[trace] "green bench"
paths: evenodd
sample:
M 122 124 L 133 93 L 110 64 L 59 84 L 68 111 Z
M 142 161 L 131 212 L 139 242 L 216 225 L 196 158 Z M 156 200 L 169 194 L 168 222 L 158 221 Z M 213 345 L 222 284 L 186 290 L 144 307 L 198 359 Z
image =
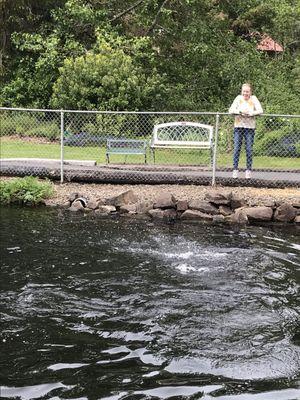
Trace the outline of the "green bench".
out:
M 125 155 L 125 163 L 127 155 L 143 155 L 144 157 L 145 163 L 147 163 L 147 146 L 148 142 L 146 140 L 124 139 L 108 139 L 106 147 L 106 155 L 107 163 L 110 163 L 110 155 Z

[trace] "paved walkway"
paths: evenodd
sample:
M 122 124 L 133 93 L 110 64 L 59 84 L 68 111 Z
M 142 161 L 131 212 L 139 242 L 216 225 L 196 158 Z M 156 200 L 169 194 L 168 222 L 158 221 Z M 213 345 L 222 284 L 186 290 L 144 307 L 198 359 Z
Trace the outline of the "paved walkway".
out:
M 174 184 L 187 184 L 210 185 L 212 180 L 212 171 L 205 168 L 190 166 L 149 165 L 137 164 L 117 165 L 113 164 L 105 165 L 95 165 L 95 161 L 67 161 L 64 166 L 64 180 L 71 181 L 111 183 L 123 183 Z M 279 170 L 275 171 L 261 170 L 257 170 L 253 171 L 253 177 L 249 180 L 244 178 L 244 172 L 240 171 L 240 178 L 236 179 L 232 179 L 231 174 L 231 170 L 220 170 L 216 171 L 216 183 L 220 185 L 227 186 L 278 187 L 300 187 L 300 169 L 298 170 L 285 171 Z M 0 175 L 16 176 L 35 175 L 33 176 L 47 177 L 51 179 L 60 179 L 60 162 L 56 160 L 20 159 L 6 159 L 0 161 Z

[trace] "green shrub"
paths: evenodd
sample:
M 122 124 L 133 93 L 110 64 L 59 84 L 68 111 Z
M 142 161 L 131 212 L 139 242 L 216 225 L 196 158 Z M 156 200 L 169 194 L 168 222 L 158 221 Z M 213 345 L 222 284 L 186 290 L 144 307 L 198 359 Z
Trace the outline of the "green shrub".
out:
M 42 137 L 47 138 L 50 140 L 54 140 L 59 138 L 60 136 L 60 127 L 55 123 L 41 123 L 36 126 L 26 131 L 26 136 L 35 137 Z
M 265 133 L 265 136 L 257 137 L 254 146 L 254 155 L 263 156 L 288 157 L 299 157 L 300 155 L 299 149 L 300 135 L 300 131 L 296 129 L 292 129 L 288 127 L 283 127 L 283 128 Z
M 21 114 L 9 115 L 4 113 L 1 117 L 0 132 L 0 136 L 7 136 L 18 135 L 22 137 L 44 137 L 49 139 L 54 140 L 60 137 L 60 127 L 54 122 L 40 122 L 34 117 L 28 114 Z
M 22 136 L 26 136 L 26 133 L 29 128 L 37 125 L 36 118 L 28 114 L 20 114 L 10 115 L 3 113 L 1 116 L 0 132 L 0 136 L 9 136 L 17 134 Z
M 13 118 L 9 117 L 5 114 L 2 114 L 1 117 L 0 132 L 0 136 L 8 136 L 16 134 L 16 126 L 15 122 Z
M 94 124 L 90 122 L 89 122 L 82 127 L 82 131 L 93 135 L 101 135 L 101 131 L 100 133 L 98 126 Z
M 35 205 L 41 203 L 45 199 L 50 197 L 53 193 L 53 186 L 49 181 L 45 181 L 41 182 L 35 177 L 30 176 L 23 178 L 17 178 L 12 180 L 4 181 L 0 181 L 0 204 L 11 204 L 15 203 L 20 204 L 31 204 Z
M 218 152 L 225 153 L 223 152 L 227 153 L 232 152 L 233 146 L 233 136 L 234 127 L 233 118 L 231 117 L 230 119 L 228 118 L 221 120 L 219 127 L 218 134 Z
M 59 108 L 90 110 L 136 110 L 146 108 L 144 107 L 152 108 L 157 105 L 166 90 L 163 77 L 154 67 L 149 71 L 145 71 L 141 63 L 137 62 L 136 58 L 128 54 L 122 49 L 116 49 L 110 46 L 110 44 L 102 43 L 95 54 L 92 50 L 88 52 L 83 56 L 65 58 L 63 66 L 59 70 L 59 76 L 53 86 L 53 92 L 51 102 L 52 107 Z
M 90 121 L 82 126 L 81 131 L 87 133 L 97 136 L 109 136 L 118 137 L 122 136 L 133 137 L 137 135 L 140 136 L 139 133 L 144 131 L 140 126 L 139 128 L 138 120 L 138 116 L 132 115 L 129 116 L 120 114 L 116 115 L 108 114 L 97 114 L 94 122 L 90 122 Z

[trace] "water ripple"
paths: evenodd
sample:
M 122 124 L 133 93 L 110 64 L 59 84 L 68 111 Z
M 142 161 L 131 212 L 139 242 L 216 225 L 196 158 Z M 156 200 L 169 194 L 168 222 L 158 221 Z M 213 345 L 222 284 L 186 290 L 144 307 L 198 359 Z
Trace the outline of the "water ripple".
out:
M 299 397 L 300 345 L 299 263 L 300 249 L 294 232 L 272 231 L 268 228 L 248 228 L 236 231 L 222 227 L 175 225 L 155 225 L 139 221 L 94 219 L 89 217 L 24 210 L 9 210 L 1 244 L 3 252 L 1 273 L 0 312 L 2 327 L 0 338 L 3 349 L 0 364 L 3 373 L 1 395 L 8 398 L 18 397 L 25 400 L 31 398 L 107 399 L 194 398 L 229 400 L 291 400 Z M 10 227 L 14 225 L 14 233 L 10 234 Z

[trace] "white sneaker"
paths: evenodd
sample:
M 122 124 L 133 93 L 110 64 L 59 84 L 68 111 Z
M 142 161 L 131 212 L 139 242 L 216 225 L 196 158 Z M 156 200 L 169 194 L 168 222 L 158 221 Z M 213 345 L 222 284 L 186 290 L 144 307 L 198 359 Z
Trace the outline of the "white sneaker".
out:
M 233 178 L 238 178 L 238 170 L 233 170 L 232 177 Z
M 251 170 L 246 170 L 245 174 L 245 178 L 247 179 L 251 179 L 252 175 Z

